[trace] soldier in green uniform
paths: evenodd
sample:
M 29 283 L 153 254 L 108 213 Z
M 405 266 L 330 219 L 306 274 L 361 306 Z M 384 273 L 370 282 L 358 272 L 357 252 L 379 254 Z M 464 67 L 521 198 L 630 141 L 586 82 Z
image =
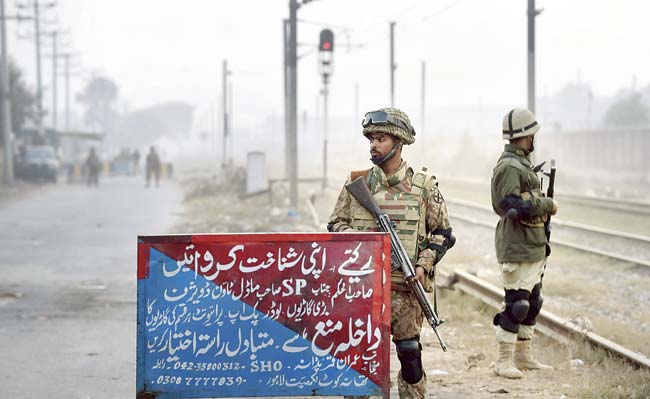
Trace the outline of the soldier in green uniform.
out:
M 540 127 L 535 117 L 529 110 L 516 108 L 510 111 L 503 118 L 503 139 L 509 140 L 493 171 L 491 186 L 491 199 L 493 209 L 500 217 L 495 234 L 496 255 L 505 292 L 505 309 L 494 317 L 494 323 L 497 328 L 498 357 L 493 370 L 496 375 L 507 378 L 522 378 L 522 370 L 552 369 L 552 367 L 538 362 L 532 357 L 531 345 L 536 317 L 540 312 L 543 301 L 541 290 L 547 255 L 547 239 L 544 228 L 544 222 L 558 211 L 558 203 L 553 199 L 544 197 L 538 176 L 533 168 L 529 157 L 534 148 L 534 138 Z
M 364 177 L 377 204 L 394 221 L 397 234 L 405 247 L 415 268 L 416 275 L 427 291 L 431 292 L 433 285 L 434 267 L 446 251 L 445 241 L 451 234 L 446 206 L 434 176 L 426 174 L 426 168 L 416 173 L 402 158 L 402 147 L 415 142 L 415 132 L 407 115 L 396 108 L 385 108 L 366 113 L 362 123 L 364 136 L 369 139 L 372 168 L 364 170 L 350 172 L 346 185 L 360 176 Z M 420 333 L 424 317 L 417 300 L 405 283 L 402 270 L 398 268 L 391 273 L 391 332 L 401 366 L 398 378 L 398 387 L 400 398 L 424 398 L 426 391 L 426 378 L 421 359 Z M 343 188 L 328 223 L 328 231 L 339 232 L 351 230 L 377 231 L 376 222 L 371 214 Z

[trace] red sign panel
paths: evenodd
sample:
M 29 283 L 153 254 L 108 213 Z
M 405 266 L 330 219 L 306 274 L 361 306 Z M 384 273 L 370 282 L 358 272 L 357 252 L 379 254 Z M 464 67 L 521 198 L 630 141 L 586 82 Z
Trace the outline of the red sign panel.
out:
M 324 234 L 248 234 L 138 237 L 138 295 L 137 392 L 143 397 L 170 398 L 268 396 L 294 396 L 389 395 L 390 283 L 390 241 L 388 235 L 380 233 Z

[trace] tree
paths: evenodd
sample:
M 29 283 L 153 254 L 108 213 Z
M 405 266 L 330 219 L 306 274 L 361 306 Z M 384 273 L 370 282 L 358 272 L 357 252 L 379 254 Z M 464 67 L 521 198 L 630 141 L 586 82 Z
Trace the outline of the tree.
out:
M 11 128 L 15 135 L 19 135 L 20 130 L 26 122 L 31 122 L 36 123 L 36 117 L 37 113 L 36 106 L 36 97 L 34 93 L 29 90 L 23 78 L 23 73 L 13 60 L 9 59 L 8 65 L 9 71 L 9 82 L 11 98 L 11 120 L 12 124 Z M 4 138 L 0 136 L 0 143 L 3 143 Z
M 650 109 L 642 101 L 640 93 L 634 93 L 619 100 L 610 106 L 605 115 L 604 121 L 604 125 L 608 127 L 628 127 L 647 126 L 650 121 Z
M 174 137 L 189 133 L 193 123 L 193 117 L 194 107 L 188 103 L 177 101 L 157 104 L 152 106 L 131 112 L 120 116 L 116 124 L 116 130 L 115 139 L 121 146 L 140 146 L 149 144 L 161 137 Z
M 99 127 L 105 133 L 111 130 L 117 114 L 113 108 L 118 95 L 118 87 L 115 82 L 108 78 L 102 77 L 93 77 L 87 84 L 82 93 L 77 96 L 77 101 L 83 104 L 86 108 L 84 118 L 85 123 L 91 126 Z

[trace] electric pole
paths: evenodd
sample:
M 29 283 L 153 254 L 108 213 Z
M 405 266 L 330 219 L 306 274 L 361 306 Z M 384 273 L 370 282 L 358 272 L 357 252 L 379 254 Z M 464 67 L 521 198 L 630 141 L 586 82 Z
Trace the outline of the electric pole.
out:
M 224 58 L 222 65 L 222 115 L 223 127 L 222 160 L 222 166 L 226 166 L 227 146 L 227 142 L 229 134 L 228 106 L 228 80 L 227 78 L 230 73 L 228 69 L 227 62 Z
M 0 20 L 1 50 L 0 71 L 0 92 L 1 100 L 0 115 L 2 118 L 1 128 L 4 145 L 3 168 L 3 181 L 5 186 L 9 187 L 13 185 L 13 138 L 11 122 L 11 104 L 10 100 L 11 94 L 9 83 L 9 67 L 7 55 L 6 24 L 5 4 L 4 0 L 0 0 Z
M 527 72 L 528 84 L 527 82 L 528 90 L 528 108 L 534 115 L 535 111 L 535 98 L 536 100 L 535 91 L 535 18 L 543 11 L 535 9 L 535 0 L 528 0 L 527 21 L 528 21 L 527 38 Z
M 65 111 L 64 129 L 69 131 L 70 127 L 70 76 L 80 76 L 78 72 L 73 74 L 71 71 L 70 58 L 73 57 L 78 56 L 78 54 L 74 54 L 68 52 L 58 55 L 63 59 L 64 63 L 63 70 L 64 83 Z
M 425 125 L 426 105 L 425 100 L 426 102 L 426 80 L 425 82 L 426 74 L 426 64 L 424 60 L 421 63 L 421 114 L 420 129 L 423 133 L 425 130 Z
M 52 98 L 53 102 L 52 107 L 52 127 L 56 132 L 57 128 L 57 119 L 58 115 L 57 98 L 58 93 L 57 88 L 57 77 L 58 55 L 57 50 L 58 32 L 53 30 L 52 35 L 52 52 L 53 50 L 52 59 L 53 63 L 52 64 L 52 81 Z
M 43 115 L 44 117 L 42 99 L 43 90 L 42 86 L 41 63 L 40 38 L 40 29 L 39 6 L 38 0 L 33 0 L 34 26 L 35 31 L 34 34 L 36 57 L 37 83 L 37 91 L 36 95 L 37 103 L 37 122 L 38 134 L 42 137 L 44 137 Z
M 13 16 L 6 15 L 5 10 L 5 0 L 0 0 L 0 79 L 0 128 L 4 146 L 3 161 L 3 182 L 6 187 L 12 187 L 14 182 L 13 159 L 13 137 L 12 126 L 11 103 L 11 90 L 9 76 L 9 68 L 6 29 L 6 21 L 10 19 L 15 19 L 19 21 L 30 18 L 19 15 Z
M 360 118 L 359 111 L 359 83 L 355 81 L 354 92 L 354 114 L 353 119 L 354 125 L 355 129 L 358 125 L 356 125 L 358 122 Z
M 31 5 L 33 15 L 32 16 L 34 23 L 34 32 L 33 37 L 35 45 L 36 65 L 36 77 L 37 81 L 36 96 L 36 106 L 37 110 L 36 121 L 38 132 L 38 134 L 42 140 L 45 136 L 44 125 L 43 93 L 42 76 L 41 31 L 40 20 L 42 9 L 55 7 L 56 3 L 52 2 L 42 3 L 37 0 L 32 0 Z M 17 3 L 16 6 L 20 9 L 26 9 L 30 7 L 29 3 Z
M 395 85 L 394 78 L 394 74 L 396 67 L 394 59 L 394 34 L 395 22 L 390 22 L 390 101 L 391 107 L 394 107 L 394 91 Z
M 64 63 L 65 85 L 65 129 L 68 130 L 70 129 L 70 89 L 69 85 L 70 79 L 70 63 L 69 65 L 70 57 L 70 53 L 63 53 Z
M 297 0 L 289 0 L 289 41 L 288 78 L 288 119 L 287 142 L 287 147 L 289 151 L 288 159 L 290 194 L 290 207 L 297 212 L 298 206 L 298 165 L 297 142 L 297 13 L 299 5 Z
M 284 121 L 285 137 L 284 144 L 285 178 L 289 180 L 290 171 L 289 167 L 290 163 L 289 158 L 289 111 L 288 96 L 289 92 L 288 83 L 289 80 L 288 75 L 288 59 L 289 55 L 288 53 L 289 47 L 288 40 L 290 33 L 289 19 L 283 19 L 283 68 L 284 90 Z
M 286 112 L 287 118 L 286 131 L 287 167 L 288 171 L 290 206 L 291 211 L 298 211 L 298 156 L 297 127 L 297 106 L 298 102 L 297 95 L 297 33 L 297 12 L 300 6 L 307 4 L 313 0 L 304 0 L 300 3 L 296 0 L 289 0 L 288 39 L 287 60 L 286 65 L 287 87 L 287 95 L 288 99 Z
M 330 29 L 324 29 L 320 32 L 319 43 L 319 48 L 320 70 L 323 81 L 323 88 L 322 90 L 323 98 L 323 174 L 322 189 L 324 190 L 327 185 L 327 158 L 328 136 L 328 111 L 329 79 L 333 72 L 333 62 L 334 34 Z

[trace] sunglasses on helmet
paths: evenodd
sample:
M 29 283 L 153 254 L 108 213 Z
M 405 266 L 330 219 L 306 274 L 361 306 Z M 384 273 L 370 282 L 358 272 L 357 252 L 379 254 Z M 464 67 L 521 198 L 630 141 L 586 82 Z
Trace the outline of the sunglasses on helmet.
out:
M 413 127 L 409 127 L 405 122 L 398 118 L 383 111 L 373 111 L 365 114 L 364 118 L 362 121 L 362 127 L 366 128 L 367 127 L 373 124 L 385 124 L 387 123 L 403 129 L 409 132 L 415 137 L 415 131 Z

